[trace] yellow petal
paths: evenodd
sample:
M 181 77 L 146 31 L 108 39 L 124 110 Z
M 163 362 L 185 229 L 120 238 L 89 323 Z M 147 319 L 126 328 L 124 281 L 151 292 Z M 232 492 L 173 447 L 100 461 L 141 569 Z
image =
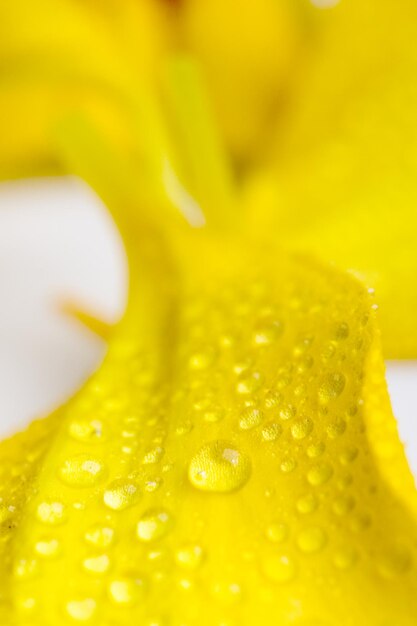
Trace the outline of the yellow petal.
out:
M 380 356 L 373 310 L 367 292 L 354 279 L 307 259 L 286 259 L 271 249 L 259 250 L 253 243 L 194 236 L 178 239 L 174 266 L 177 288 L 168 298 L 169 285 L 153 283 L 155 304 L 144 313 L 136 297 L 111 344 L 104 366 L 73 401 L 54 417 L 56 432 L 50 439 L 48 452 L 24 489 L 23 511 L 8 539 L 9 561 L 1 574 L 11 592 L 17 623 L 47 626 L 60 622 L 102 624 L 160 623 L 181 624 L 297 624 L 330 623 L 379 625 L 385 621 L 411 626 L 416 608 L 417 497 L 391 415 L 381 370 L 374 367 Z M 139 267 L 131 267 L 132 290 L 141 293 Z
M 305 69 L 293 93 L 291 105 L 279 128 L 276 143 L 275 165 L 269 176 L 264 170 L 253 184 L 252 217 L 256 228 L 264 218 L 267 233 L 273 230 L 289 247 L 312 251 L 344 268 L 356 271 L 375 292 L 381 311 L 382 336 L 385 355 L 392 358 L 415 358 L 417 351 L 414 314 L 417 304 L 416 274 L 417 198 L 416 174 L 417 126 L 415 115 L 417 96 L 414 77 L 417 69 L 416 34 L 416 4 L 405 0 L 395 3 L 341 1 L 336 8 L 326 11 L 316 10 L 316 41 L 310 52 L 310 67 Z
M 0 131 L 2 138 L 0 153 L 0 174 L 2 178 L 61 171 L 50 135 L 51 129 L 63 115 L 76 111 L 88 111 L 120 145 L 129 146 L 129 133 L 124 118 L 126 102 L 134 92 L 136 80 L 153 79 L 157 62 L 163 54 L 169 38 L 168 27 L 162 7 L 153 2 L 126 0 L 122 2 L 80 3 L 73 0 L 41 0 L 35 3 L 18 0 L 12 3 L 2 3 L 0 7 L 1 42 L 0 47 Z

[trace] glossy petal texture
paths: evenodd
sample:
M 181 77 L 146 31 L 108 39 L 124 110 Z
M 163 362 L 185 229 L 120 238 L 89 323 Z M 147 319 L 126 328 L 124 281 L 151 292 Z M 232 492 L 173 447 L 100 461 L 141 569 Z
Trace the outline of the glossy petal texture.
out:
M 411 208 L 413 118 L 407 122 L 407 142 L 399 142 L 389 113 L 405 104 L 403 74 L 382 61 L 381 41 L 411 68 L 413 61 L 407 18 L 401 22 L 401 39 L 393 27 L 400 12 L 387 3 L 351 4 L 316 22 L 318 14 L 311 13 L 311 31 L 318 34 L 316 69 L 307 70 L 280 125 L 275 112 L 272 128 L 282 129 L 278 149 L 269 154 L 264 141 L 269 109 L 284 85 L 296 35 L 290 4 L 262 1 L 257 11 L 245 1 L 235 23 L 242 47 L 229 42 L 221 18 L 236 7 L 235 3 L 174 3 L 170 33 L 202 59 L 223 137 L 242 176 L 237 191 L 195 68 L 184 59 L 161 70 L 165 40 L 155 44 L 152 29 L 167 9 L 150 2 L 83 4 L 61 0 L 50 15 L 46 0 L 36 6 L 45 19 L 39 31 L 29 28 L 31 11 L 23 17 L 23 1 L 3 6 L 4 60 L 23 69 L 10 92 L 3 85 L 1 99 L 11 112 L 29 90 L 28 75 L 43 93 L 29 133 L 18 125 L 19 141 L 9 132 L 2 173 L 23 174 L 26 162 L 39 169 L 50 161 L 84 177 L 106 200 L 124 237 L 130 265 L 130 301 L 124 318 L 113 334 L 104 365 L 66 406 L 0 446 L 0 622 L 12 626 L 54 626 L 58 624 L 173 626 L 334 626 L 414 626 L 417 613 L 417 496 L 389 405 L 373 296 L 358 278 L 312 257 L 288 254 L 276 245 L 314 250 L 346 267 L 360 226 L 362 235 L 372 230 L 350 268 L 363 273 L 369 286 L 374 266 L 368 250 L 377 250 L 384 308 L 383 339 L 392 354 L 415 354 L 409 314 L 416 292 L 403 288 L 416 260 L 408 243 L 415 223 Z M 386 254 L 387 228 L 376 208 L 396 199 L 401 220 L 394 227 L 407 243 L 398 256 Z M 276 19 L 283 24 L 277 58 L 269 59 Z M 376 53 L 356 38 L 372 22 Z M 362 69 L 364 57 L 385 74 L 368 85 L 369 67 Z M 154 67 L 161 81 L 161 98 L 147 87 Z M 64 120 L 47 141 L 46 130 L 73 108 L 80 114 Z M 354 92 L 357 108 L 332 118 Z M 398 167 L 392 155 L 403 146 L 408 167 Z M 41 82 L 27 53 L 39 51 Z M 140 21 L 147 39 L 128 38 Z M 342 83 L 335 80 L 334 62 L 345 69 Z M 65 89 L 56 91 L 53 72 L 64 78 Z M 363 178 L 353 166 L 359 157 L 367 168 Z M 380 138 L 392 141 L 390 155 L 380 149 Z M 389 310 L 396 311 L 404 325 L 390 323 Z M 339 48 L 347 39 L 357 41 L 354 50 Z M 66 106 L 76 84 L 76 106 Z M 47 40 L 57 56 L 40 50 Z M 248 98 L 256 82 L 259 98 Z M 239 97 L 245 106 L 234 116 Z M 238 213 L 248 208 L 248 220 Z
M 153 286 L 163 290 L 156 309 L 138 312 L 132 303 L 102 367 L 83 391 L 39 430 L 50 437 L 45 455 L 43 441 L 27 459 L 41 455 L 29 471 L 30 481 L 18 487 L 16 513 L 10 510 L 10 487 L 4 493 L 5 588 L 9 588 L 15 623 L 47 626 L 58 623 L 129 624 L 136 620 L 144 624 L 333 624 L 353 625 L 365 621 L 373 626 L 413 624 L 416 611 L 416 495 L 390 411 L 379 361 L 379 343 L 369 296 L 356 280 L 307 259 L 284 259 L 272 249 L 260 250 L 251 242 L 239 242 L 193 237 L 177 241 L 174 292 L 167 298 L 171 286 Z M 133 291 L 141 281 L 132 267 Z M 3 448 L 13 454 L 13 442 Z M 157 349 L 149 350 L 149 336 Z

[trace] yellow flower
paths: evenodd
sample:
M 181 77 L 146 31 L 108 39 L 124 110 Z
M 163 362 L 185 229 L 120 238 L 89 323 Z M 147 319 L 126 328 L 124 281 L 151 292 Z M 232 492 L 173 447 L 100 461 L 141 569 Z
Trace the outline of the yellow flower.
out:
M 413 626 L 417 613 L 417 495 L 389 405 L 375 307 L 379 300 L 386 306 L 382 337 L 392 356 L 415 355 L 415 337 L 410 332 L 415 291 L 405 281 L 417 263 L 411 241 L 416 222 L 413 210 L 413 119 L 401 118 L 408 132 L 400 137 L 387 127 L 398 102 L 412 114 L 412 100 L 403 92 L 413 69 L 411 4 L 343 3 L 328 14 L 282 2 L 190 2 L 169 7 L 151 2 L 39 2 L 36 6 L 18 0 L 0 8 L 7 35 L 0 54 L 12 80 L 1 82 L 2 127 L 10 133 L 1 153 L 4 176 L 57 168 L 83 176 L 106 201 L 123 235 L 130 264 L 130 299 L 124 318 L 111 336 L 106 362 L 74 398 L 54 414 L 0 445 L 0 622 L 28 626 L 87 623 L 92 625 L 323 626 Z M 173 47 L 184 48 L 200 59 L 209 86 L 207 95 L 194 62 L 172 56 Z M 292 106 L 276 107 L 277 94 L 291 94 Z M 368 293 L 377 270 L 381 296 Z M 365 277 L 365 284 L 343 270 L 348 267 Z M 393 227 L 379 214 L 383 202 Z M 391 248 L 390 233 L 398 233 L 397 248 Z M 308 42 L 301 34 L 306 29 L 317 37 Z M 277 32 L 277 56 L 270 55 Z M 267 143 L 268 111 L 273 117 Z M 379 44 L 390 45 L 385 58 Z M 135 37 L 139 26 L 146 40 Z

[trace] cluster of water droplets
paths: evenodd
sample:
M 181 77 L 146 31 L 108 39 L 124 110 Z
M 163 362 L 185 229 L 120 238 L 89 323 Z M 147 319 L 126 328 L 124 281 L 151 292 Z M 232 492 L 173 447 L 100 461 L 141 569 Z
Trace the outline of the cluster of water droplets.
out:
M 11 566 L 17 586 L 14 609 L 24 615 L 27 624 L 74 623 L 109 625 L 135 619 L 148 626 L 208 624 L 212 625 L 269 624 L 271 615 L 282 624 L 307 624 L 316 617 L 317 594 L 327 593 L 326 616 L 335 615 L 349 570 L 370 576 L 369 594 L 376 593 L 379 580 L 403 581 L 413 568 L 413 546 L 395 535 L 386 544 L 383 526 L 374 513 L 391 505 L 385 523 L 393 528 L 396 502 L 387 490 L 376 485 L 378 473 L 369 450 L 362 398 L 364 366 L 371 339 L 367 317 L 367 299 L 349 278 L 342 286 L 332 272 L 311 272 L 310 281 L 300 282 L 296 267 L 279 281 L 267 265 L 245 277 L 238 273 L 219 286 L 217 276 L 193 277 L 178 315 L 168 364 L 162 362 L 166 355 L 151 355 L 133 343 L 116 339 L 105 364 L 82 393 L 64 410 L 61 429 L 41 468 L 38 487 L 31 494 Z M 294 617 L 288 598 L 298 599 L 300 621 Z M 8 519 L 0 501 L 0 522 Z

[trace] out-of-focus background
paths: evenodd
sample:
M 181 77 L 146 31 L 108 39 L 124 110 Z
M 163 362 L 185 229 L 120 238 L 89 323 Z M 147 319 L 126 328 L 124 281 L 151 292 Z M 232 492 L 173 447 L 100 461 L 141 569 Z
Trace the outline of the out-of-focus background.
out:
M 0 183 L 0 439 L 22 428 L 34 418 L 48 413 L 76 390 L 101 361 L 105 352 L 105 345 L 101 340 L 64 312 L 65 305 L 72 304 L 110 322 L 118 320 L 123 311 L 127 289 L 127 270 L 121 241 L 109 215 L 99 200 L 85 184 L 73 177 Z M 412 469 L 417 479 L 417 361 L 387 362 L 387 377 L 394 410 Z

